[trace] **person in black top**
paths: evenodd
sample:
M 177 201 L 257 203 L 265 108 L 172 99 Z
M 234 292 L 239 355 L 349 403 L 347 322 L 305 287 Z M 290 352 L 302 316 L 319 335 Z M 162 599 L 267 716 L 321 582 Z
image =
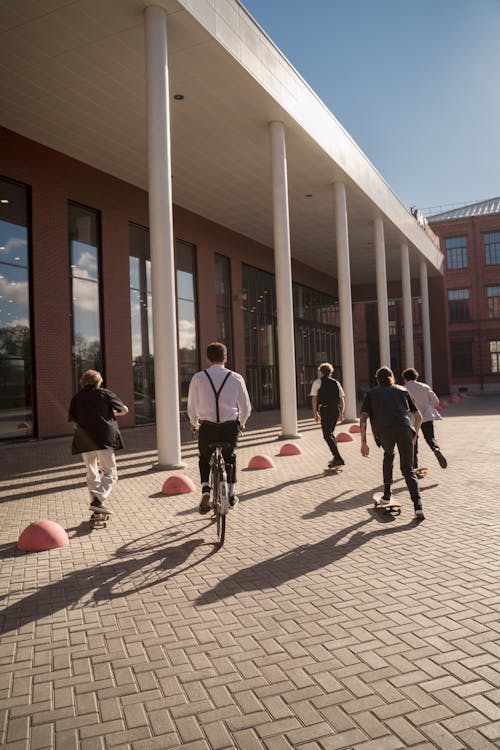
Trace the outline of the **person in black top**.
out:
M 325 362 L 319 365 L 318 372 L 319 376 L 312 384 L 310 394 L 312 398 L 312 409 L 315 422 L 321 421 L 321 425 L 324 439 L 331 451 L 332 459 L 329 463 L 330 468 L 343 466 L 345 462 L 340 454 L 334 435 L 334 430 L 338 421 L 342 421 L 344 417 L 345 394 L 340 383 L 332 377 L 334 369 L 332 364 Z
M 94 511 L 99 510 L 108 514 L 112 512 L 105 504 L 118 477 L 114 451 L 125 447 L 116 420 L 116 416 L 128 414 L 128 408 L 113 392 L 102 387 L 102 375 L 94 370 L 87 370 L 80 380 L 81 389 L 72 399 L 70 403 L 68 421 L 73 424 L 75 430 L 72 445 L 72 454 L 81 453 L 86 469 L 86 480 L 91 499 L 89 509 Z
M 388 504 L 391 499 L 391 486 L 393 479 L 394 448 L 397 444 L 400 460 L 401 471 L 404 477 L 414 505 L 416 519 L 423 520 L 424 516 L 418 481 L 413 466 L 414 443 L 422 421 L 422 417 L 408 391 L 404 388 L 395 384 L 395 377 L 388 367 L 380 367 L 376 374 L 377 386 L 366 394 L 361 409 L 360 419 L 361 435 L 361 452 L 364 457 L 369 457 L 369 448 L 366 438 L 367 419 L 370 418 L 375 443 L 384 449 L 383 470 L 384 493 L 382 502 Z

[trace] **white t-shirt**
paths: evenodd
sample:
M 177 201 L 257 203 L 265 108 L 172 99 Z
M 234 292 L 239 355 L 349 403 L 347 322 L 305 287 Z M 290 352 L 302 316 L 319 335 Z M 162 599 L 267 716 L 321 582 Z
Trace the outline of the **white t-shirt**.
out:
M 437 396 L 427 384 L 416 381 L 408 381 L 405 385 L 422 417 L 423 422 L 442 419 L 434 407 L 440 402 Z

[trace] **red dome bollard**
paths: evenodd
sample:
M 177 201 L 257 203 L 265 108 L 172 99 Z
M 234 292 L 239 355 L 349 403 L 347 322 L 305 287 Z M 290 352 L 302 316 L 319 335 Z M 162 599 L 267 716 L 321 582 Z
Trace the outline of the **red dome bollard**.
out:
M 354 434 L 360 433 L 361 432 L 361 428 L 359 424 L 353 424 L 349 429 L 349 433 Z
M 456 404 L 455 403 L 459 402 L 460 399 L 459 398 L 457 395 L 453 395 L 450 399 L 450 403 Z
M 336 442 L 342 442 L 340 443 L 353 441 L 353 438 L 351 434 L 345 432 L 341 432 L 336 435 L 335 436 Z
M 37 522 L 32 523 L 23 530 L 18 540 L 17 546 L 19 550 L 32 552 L 45 551 L 69 545 L 69 539 L 67 533 L 58 523 L 48 520 L 42 520 Z
M 293 443 L 285 443 L 281 448 L 279 455 L 284 456 L 297 455 L 302 454 L 302 450 L 297 444 Z
M 467 394 L 463 392 L 461 392 L 458 394 L 459 398 L 463 399 L 467 398 Z
M 442 408 L 440 409 L 445 409 L 449 408 L 449 404 L 445 400 L 441 400 L 439 403 L 439 406 Z
M 172 475 L 164 483 L 162 487 L 162 493 L 170 496 L 190 493 L 195 491 L 195 486 L 193 481 L 188 477 L 184 475 Z
M 274 463 L 271 457 L 266 455 L 254 455 L 250 460 L 248 466 L 249 469 L 265 469 L 274 468 Z

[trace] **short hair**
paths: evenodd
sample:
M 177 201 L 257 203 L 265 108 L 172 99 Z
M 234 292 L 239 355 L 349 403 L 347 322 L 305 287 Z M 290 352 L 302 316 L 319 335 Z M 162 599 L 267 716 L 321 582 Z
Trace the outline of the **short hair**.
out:
M 207 347 L 206 353 L 207 359 L 211 362 L 218 363 L 222 363 L 227 357 L 227 348 L 225 344 L 218 342 L 211 342 Z
M 89 387 L 99 388 L 103 381 L 102 375 L 98 371 L 94 370 L 87 370 L 82 376 L 80 380 L 80 384 L 82 388 Z
M 324 362 L 320 364 L 318 369 L 323 376 L 332 374 L 334 370 L 334 368 L 332 364 L 328 362 Z
M 389 367 L 383 366 L 378 369 L 375 375 L 377 381 L 379 385 L 390 385 L 395 382 L 394 375 L 392 371 Z
M 402 376 L 406 381 L 415 381 L 418 379 L 419 373 L 413 368 L 408 368 L 403 371 Z

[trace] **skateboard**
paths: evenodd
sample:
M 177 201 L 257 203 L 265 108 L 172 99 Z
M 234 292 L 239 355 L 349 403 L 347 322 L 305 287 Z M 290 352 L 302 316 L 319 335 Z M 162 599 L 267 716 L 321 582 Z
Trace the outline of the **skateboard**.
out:
M 417 476 L 417 478 L 423 478 L 427 476 L 428 474 L 428 468 L 420 467 L 415 469 L 415 472 Z
M 385 512 L 389 512 L 395 515 L 401 515 L 401 506 L 396 500 L 392 499 L 390 503 L 382 505 L 380 502 L 383 496 L 383 492 L 377 492 L 373 494 L 374 508 L 383 510 Z
M 91 529 L 100 528 L 104 528 L 107 526 L 107 522 L 109 518 L 109 514 L 94 510 L 91 515 L 89 523 Z
M 326 474 L 331 473 L 336 474 L 341 473 L 344 467 L 342 465 L 340 466 L 327 466 L 324 471 Z

